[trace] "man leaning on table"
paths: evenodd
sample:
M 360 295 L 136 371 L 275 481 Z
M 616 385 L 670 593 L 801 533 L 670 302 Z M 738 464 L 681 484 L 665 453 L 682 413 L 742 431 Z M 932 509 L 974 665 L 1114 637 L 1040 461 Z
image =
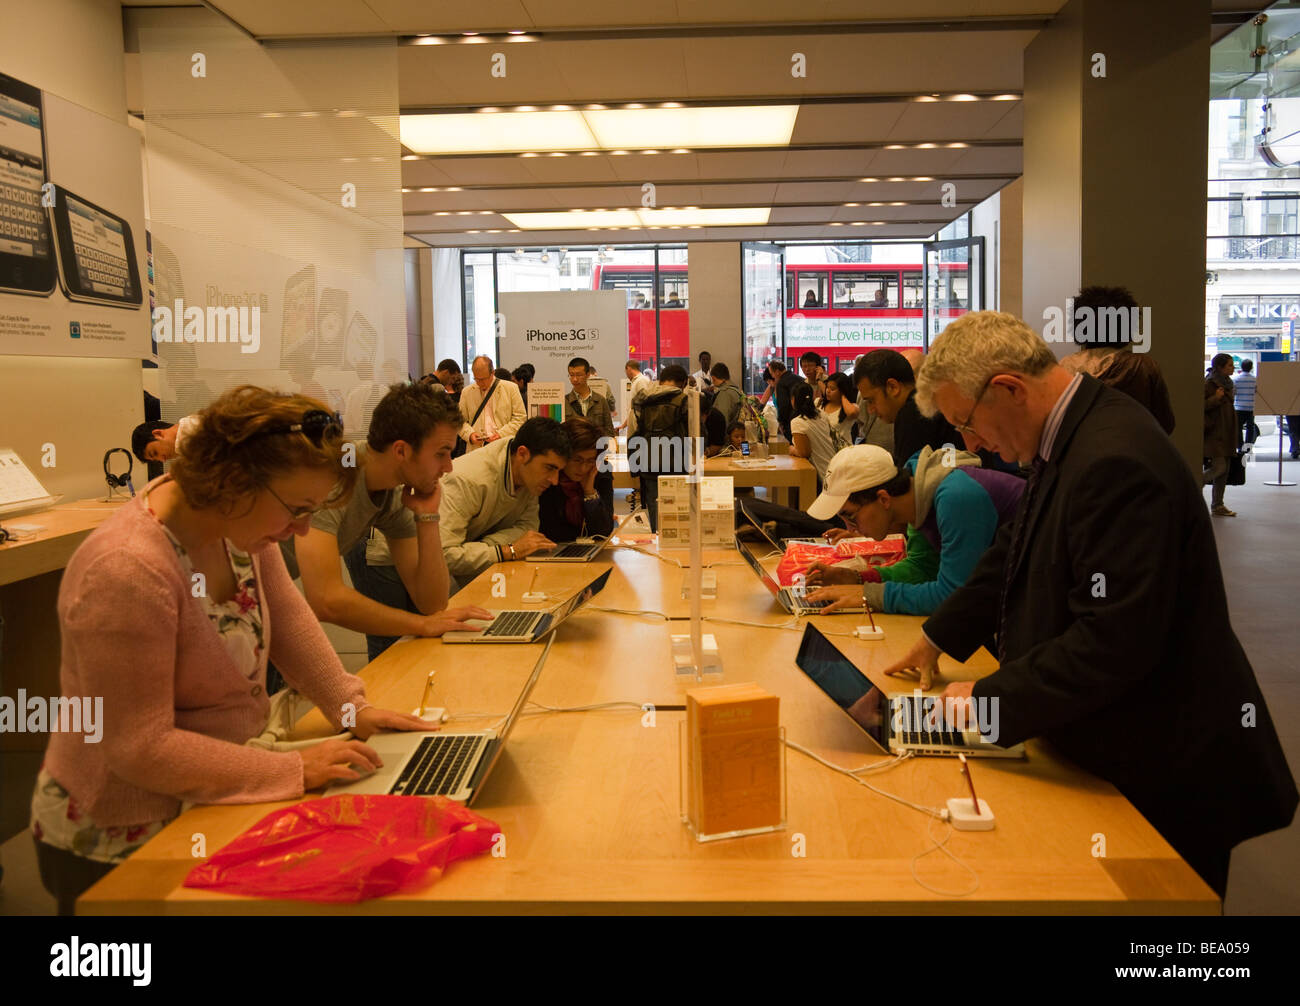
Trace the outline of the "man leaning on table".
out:
M 534 417 L 526 421 L 511 439 L 499 441 L 456 460 L 452 473 L 444 479 L 442 540 L 447 567 L 463 586 L 496 562 L 526 559 L 532 552 L 555 545 L 539 532 L 539 496 L 556 483 L 572 451 L 570 439 L 561 424 L 549 417 Z
M 984 446 L 1010 461 L 1034 465 L 1015 522 L 1004 527 L 969 579 L 923 625 L 923 638 L 885 674 L 918 671 L 926 688 L 942 653 L 963 662 L 986 642 L 999 654 L 999 670 L 977 682 L 951 683 L 944 698 L 990 700 L 1003 745 L 1040 735 L 1079 766 L 1113 784 L 1222 898 L 1226 888 L 1231 848 L 1247 838 L 1286 826 L 1296 810 L 1298 793 L 1252 668 L 1232 630 L 1210 519 L 1190 468 L 1149 413 L 1134 400 L 1087 375 L 1066 373 L 1042 338 L 1013 315 L 985 310 L 961 316 L 936 339 L 917 382 L 917 404 L 929 415 L 940 411 L 964 436 L 968 450 Z
M 526 410 L 517 384 L 513 381 L 503 381 L 495 376 L 492 360 L 486 356 L 475 357 L 471 367 L 473 382 L 460 393 L 459 406 L 463 421 L 460 434 L 470 452 L 501 439 L 509 440 L 526 420 Z

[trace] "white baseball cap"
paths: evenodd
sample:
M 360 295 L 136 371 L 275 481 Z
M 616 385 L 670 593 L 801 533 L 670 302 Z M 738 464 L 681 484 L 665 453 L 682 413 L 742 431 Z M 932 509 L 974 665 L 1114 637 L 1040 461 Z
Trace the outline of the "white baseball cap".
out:
M 859 445 L 842 449 L 834 455 L 829 464 L 821 493 L 807 511 L 808 515 L 817 520 L 828 521 L 834 519 L 850 494 L 882 485 L 896 477 L 899 471 L 888 452 L 876 445 Z

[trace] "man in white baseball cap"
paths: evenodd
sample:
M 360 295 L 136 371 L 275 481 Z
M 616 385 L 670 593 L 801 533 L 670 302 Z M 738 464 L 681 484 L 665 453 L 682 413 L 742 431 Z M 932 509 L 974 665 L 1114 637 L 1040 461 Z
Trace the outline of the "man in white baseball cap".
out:
M 876 540 L 914 527 L 938 554 L 938 568 L 917 569 L 915 556 L 886 567 L 874 567 L 858 558 L 828 566 L 815 562 L 806 573 L 807 586 L 822 588 L 808 595 L 809 600 L 831 600 L 824 613 L 863 604 L 888 613 L 929 614 L 966 580 L 1002 525 L 1013 520 L 1025 482 L 1015 476 L 981 467 L 978 455 L 947 448 L 936 451 L 926 446 L 900 469 L 882 447 L 862 444 L 837 453 L 829 464 L 823 491 L 807 512 L 816 519 L 841 518 L 850 531 Z

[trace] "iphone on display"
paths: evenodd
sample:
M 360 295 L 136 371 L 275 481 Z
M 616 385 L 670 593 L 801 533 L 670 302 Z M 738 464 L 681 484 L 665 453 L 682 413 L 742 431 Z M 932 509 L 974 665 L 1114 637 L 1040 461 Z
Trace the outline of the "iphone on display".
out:
M 50 213 L 56 246 L 60 284 L 69 300 L 136 309 L 143 301 L 143 293 L 130 226 L 124 219 L 61 187 L 57 187 L 53 206 Z
M 317 340 L 315 360 L 318 366 L 338 367 L 341 363 L 349 297 L 348 291 L 326 287 L 321 290 L 317 314 Z
M 46 162 L 43 101 L 40 89 L 0 73 L 0 291 L 47 297 L 54 290 L 57 272 L 48 217 L 42 203 L 42 188 L 46 181 Z
M 354 312 L 346 334 L 344 361 L 344 366 L 354 368 L 359 365 L 372 365 L 377 347 L 377 332 L 364 316 L 358 312 Z
M 282 319 L 281 365 L 286 367 L 312 358 L 315 349 L 316 333 L 316 269 L 313 263 L 305 267 L 286 281 Z

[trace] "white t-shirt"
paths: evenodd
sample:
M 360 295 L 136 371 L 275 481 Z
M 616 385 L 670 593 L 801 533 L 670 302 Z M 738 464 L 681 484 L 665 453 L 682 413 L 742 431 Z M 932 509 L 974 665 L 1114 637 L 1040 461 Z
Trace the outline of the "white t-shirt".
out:
M 175 450 L 177 454 L 181 454 L 183 441 L 197 429 L 199 422 L 199 416 L 195 414 L 180 419 L 177 425 L 178 427 L 175 442 Z
M 810 446 L 810 461 L 816 469 L 820 479 L 825 480 L 828 466 L 831 459 L 836 452 L 832 438 L 830 424 L 825 415 L 820 413 L 814 420 L 803 416 L 795 416 L 791 421 L 791 435 L 804 435 L 808 437 Z

